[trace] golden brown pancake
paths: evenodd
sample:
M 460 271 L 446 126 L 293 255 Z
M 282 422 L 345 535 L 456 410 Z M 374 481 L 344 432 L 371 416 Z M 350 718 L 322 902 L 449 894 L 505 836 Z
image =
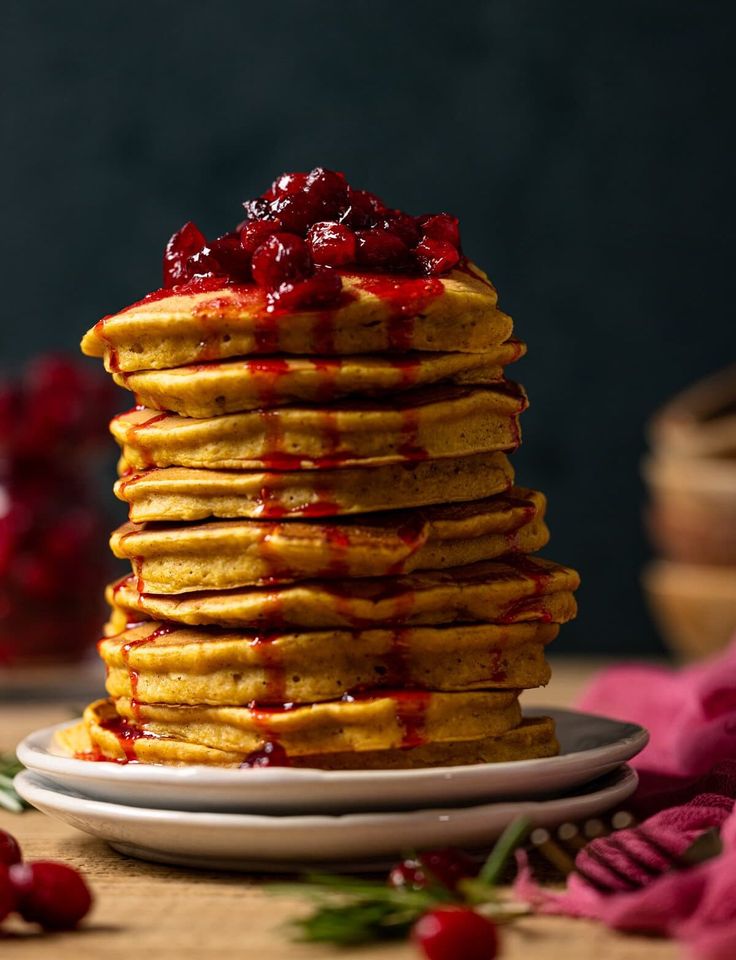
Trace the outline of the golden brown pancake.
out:
M 304 755 L 290 758 L 291 766 L 327 769 L 406 769 L 420 767 L 508 761 L 555 755 L 559 749 L 552 720 L 547 717 L 525 718 L 515 727 L 498 736 L 458 742 L 430 743 L 414 747 L 385 750 Z M 238 766 L 247 760 L 248 754 L 235 751 L 226 751 L 177 739 L 146 736 L 136 724 L 119 722 L 112 701 L 100 700 L 86 708 L 83 722 L 57 732 L 56 739 L 58 745 L 71 755 L 90 759 L 135 760 L 146 763 L 178 765 Z
M 291 403 L 325 403 L 352 396 L 377 396 L 399 393 L 415 387 L 441 382 L 480 385 L 503 380 L 503 368 L 523 355 L 526 345 L 511 339 L 485 354 L 441 353 L 415 353 L 396 357 L 389 355 L 314 358 L 306 357 L 282 357 L 244 358 L 166 369 L 113 374 L 115 381 L 135 394 L 137 403 L 152 409 L 172 411 L 188 417 L 205 418 Z
M 114 698 L 125 697 L 152 703 L 225 705 L 249 703 L 317 702 L 368 689 L 418 688 L 445 692 L 488 688 L 521 689 L 547 684 L 550 676 L 543 649 L 560 631 L 556 624 L 526 623 L 503 626 L 488 624 L 463 624 L 435 627 L 411 627 L 357 631 L 335 630 L 265 633 L 202 629 L 148 622 L 101 641 L 98 650 L 107 668 L 106 690 Z
M 260 748 L 267 741 L 278 742 L 290 756 L 337 753 L 346 751 L 385 750 L 429 743 L 470 740 L 499 735 L 518 725 L 521 719 L 517 690 L 460 692 L 392 691 L 368 692 L 354 698 L 275 708 L 264 707 L 150 704 L 123 698 L 114 701 L 117 715 L 156 736 L 171 737 L 223 750 L 246 753 Z
M 227 590 L 238 587 L 311 578 L 374 577 L 397 575 L 421 569 L 444 569 L 510 554 L 535 552 L 546 544 L 549 534 L 543 519 L 547 501 L 540 492 L 514 487 L 509 493 L 477 501 L 336 520 L 302 521 L 238 520 L 209 522 L 191 525 L 125 524 L 113 533 L 109 544 L 118 558 L 130 559 L 141 591 L 168 594 L 206 589 Z
M 115 494 L 129 504 L 129 515 L 132 522 L 161 521 L 192 521 L 210 518 L 290 518 L 346 515 L 481 499 L 508 490 L 513 482 L 513 470 L 506 454 L 496 452 L 465 457 L 409 462 L 369 468 L 349 468 L 313 471 L 222 471 L 177 467 L 154 469 L 122 477 L 115 485 Z
M 357 401 L 322 407 L 283 407 L 203 419 L 196 419 L 136 408 L 113 419 L 110 430 L 122 449 L 125 460 L 134 468 L 180 466 L 213 469 L 241 469 L 245 468 L 302 469 L 376 465 L 514 449 L 520 442 L 519 416 L 527 406 L 526 396 L 518 385 L 507 382 L 492 388 L 453 387 L 441 385 L 411 391 L 393 400 Z
M 89 356 L 102 357 L 110 372 L 169 368 L 240 356 L 280 353 L 300 355 L 344 355 L 413 350 L 482 353 L 507 340 L 512 332 L 512 319 L 497 308 L 497 294 L 483 272 L 470 263 L 467 270 L 456 269 L 442 278 L 354 274 L 341 271 L 344 291 L 343 304 L 336 308 L 287 313 L 267 313 L 264 291 L 254 286 L 227 286 L 212 292 L 185 294 L 160 291 L 96 324 L 82 339 L 82 351 Z
M 509 623 L 536 621 L 562 623 L 574 618 L 577 608 L 573 593 L 581 583 L 576 571 L 542 558 L 518 556 L 456 568 L 397 577 L 326 581 L 309 581 L 288 585 L 167 596 L 137 592 L 135 577 L 131 575 L 108 587 L 107 598 L 113 608 L 112 633 L 124 629 L 126 622 L 148 617 L 194 625 L 218 625 L 244 629 L 287 625 L 307 628 L 332 627 L 370 627 L 379 624 L 431 624 L 471 621 Z

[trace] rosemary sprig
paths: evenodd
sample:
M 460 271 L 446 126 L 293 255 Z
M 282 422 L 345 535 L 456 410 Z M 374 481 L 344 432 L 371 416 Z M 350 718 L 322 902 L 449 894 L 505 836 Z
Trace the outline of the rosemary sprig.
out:
M 322 874 L 307 875 L 300 884 L 278 884 L 269 888 L 276 893 L 307 896 L 316 901 L 315 910 L 293 924 L 300 940 L 354 946 L 376 941 L 404 938 L 414 924 L 423 914 L 437 906 L 450 903 L 478 908 L 495 922 L 507 922 L 520 915 L 518 907 L 504 905 L 499 899 L 496 886 L 513 852 L 525 839 L 529 831 L 529 821 L 519 818 L 509 825 L 497 842 L 477 877 L 461 881 L 456 891 L 433 879 L 425 865 L 423 870 L 430 882 L 419 890 L 408 886 L 394 887 L 385 882 Z
M 13 785 L 13 777 L 23 769 L 22 764 L 12 754 L 2 754 L 0 758 L 0 808 L 15 813 L 22 813 L 29 805 L 19 797 Z

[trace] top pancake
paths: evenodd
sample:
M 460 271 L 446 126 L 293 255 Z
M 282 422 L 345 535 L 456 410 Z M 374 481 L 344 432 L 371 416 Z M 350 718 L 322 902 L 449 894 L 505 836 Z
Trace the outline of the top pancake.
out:
M 150 369 L 167 369 L 184 365 L 253 354 L 340 355 L 414 350 L 473 353 L 483 353 L 510 338 L 513 320 L 497 308 L 497 293 L 484 274 L 473 263 L 439 278 L 420 278 L 397 275 L 375 275 L 341 271 L 344 294 L 342 304 L 335 308 L 269 314 L 263 290 L 253 285 L 225 286 L 221 290 L 193 293 L 158 291 L 119 313 L 104 318 L 84 336 L 81 346 L 85 355 L 102 357 L 108 370 L 125 372 Z

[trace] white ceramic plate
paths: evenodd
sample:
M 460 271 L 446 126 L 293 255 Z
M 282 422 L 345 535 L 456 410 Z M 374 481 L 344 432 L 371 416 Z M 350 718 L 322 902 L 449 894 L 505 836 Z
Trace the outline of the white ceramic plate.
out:
M 128 805 L 184 810 L 279 813 L 338 812 L 410 809 L 430 805 L 534 797 L 566 790 L 602 776 L 641 751 L 648 741 L 648 733 L 638 725 L 568 710 L 545 708 L 525 711 L 526 715 L 545 714 L 555 717 L 561 748 L 560 756 L 533 760 L 407 770 L 335 771 L 284 768 L 218 769 L 207 767 L 173 767 L 137 764 L 94 763 L 61 755 L 53 745 L 54 732 L 65 724 L 38 731 L 22 741 L 17 755 L 25 766 L 64 787 L 91 798 Z
M 567 796 L 539 801 L 506 802 L 455 808 L 339 815 L 275 816 L 177 811 L 127 806 L 87 799 L 27 770 L 17 776 L 15 783 L 19 794 L 36 808 L 82 831 L 107 841 L 120 853 L 152 861 L 207 868 L 279 872 L 320 865 L 365 866 L 367 861 L 398 857 L 408 849 L 428 849 L 452 845 L 476 850 L 487 846 L 516 816 L 527 815 L 536 826 L 552 827 L 566 821 L 581 821 L 622 803 L 635 790 L 638 779 L 634 771 L 626 765 Z

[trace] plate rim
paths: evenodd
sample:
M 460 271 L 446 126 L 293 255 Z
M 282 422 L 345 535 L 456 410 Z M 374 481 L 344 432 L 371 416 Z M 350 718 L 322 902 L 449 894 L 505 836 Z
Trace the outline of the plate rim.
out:
M 91 816 L 113 818 L 121 822 L 141 822 L 181 825 L 184 817 L 192 825 L 215 828 L 275 828 L 289 830 L 345 827 L 357 829 L 389 821 L 396 826 L 420 819 L 431 822 L 471 813 L 482 814 L 493 808 L 497 811 L 508 807 L 547 808 L 558 803 L 603 795 L 617 787 L 631 786 L 628 797 L 636 790 L 640 779 L 636 770 L 628 764 L 623 763 L 604 776 L 612 781 L 595 790 L 549 797 L 507 800 L 447 807 L 433 806 L 407 810 L 384 810 L 369 812 L 279 814 L 209 811 L 187 811 L 150 807 L 141 807 L 80 796 L 61 788 L 58 784 L 44 780 L 43 776 L 30 770 L 21 771 L 13 781 L 21 788 L 17 791 L 24 797 L 24 787 L 29 781 L 32 788 L 61 799 L 61 807 L 75 816 L 85 816 L 85 811 Z M 596 782 L 580 785 L 585 788 Z
M 553 764 L 557 766 L 578 763 L 594 767 L 626 762 L 642 751 L 649 741 L 649 731 L 640 724 L 571 708 L 535 706 L 524 710 L 524 716 L 554 715 L 574 715 L 577 720 L 592 718 L 631 728 L 631 732 L 610 743 L 555 756 L 484 764 L 425 767 L 403 770 L 326 770 L 318 768 L 256 768 L 260 784 L 279 784 L 309 781 L 327 785 L 350 783 L 354 784 L 382 782 L 434 780 L 440 778 L 458 780 L 477 777 L 481 770 L 492 769 L 500 776 L 509 769 L 530 775 Z M 94 764 L 87 761 L 50 752 L 48 742 L 56 732 L 79 723 L 81 717 L 51 725 L 32 732 L 17 745 L 16 754 L 27 769 L 52 776 L 74 776 L 81 780 L 92 782 L 128 781 L 159 786 L 186 786 L 194 780 L 198 786 L 233 786 L 238 776 L 243 777 L 238 786 L 247 782 L 237 768 L 221 768 L 204 765 L 170 766 L 159 764 L 122 764 L 108 763 Z M 203 784 L 203 773 L 208 779 Z

